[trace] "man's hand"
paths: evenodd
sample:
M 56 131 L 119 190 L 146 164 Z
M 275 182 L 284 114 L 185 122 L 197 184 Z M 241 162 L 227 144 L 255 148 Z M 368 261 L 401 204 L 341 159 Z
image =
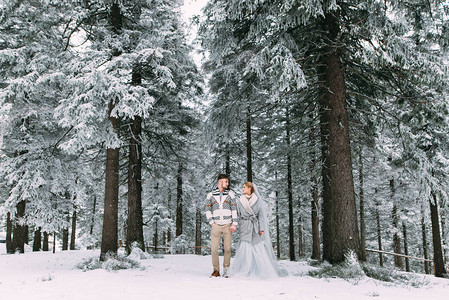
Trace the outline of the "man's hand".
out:
M 262 236 L 262 234 L 265 232 L 263 231 L 259 231 L 259 235 Z
M 237 226 L 236 225 L 232 225 L 230 228 L 231 233 L 232 232 L 235 232 L 237 228 Z

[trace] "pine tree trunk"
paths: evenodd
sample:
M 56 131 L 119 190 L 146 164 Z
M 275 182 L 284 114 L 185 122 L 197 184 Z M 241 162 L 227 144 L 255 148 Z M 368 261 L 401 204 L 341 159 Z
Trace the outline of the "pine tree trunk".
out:
M 333 244 L 332 231 L 332 194 L 330 178 L 330 169 L 331 169 L 329 153 L 330 153 L 329 146 L 330 129 L 329 126 L 329 102 L 327 97 L 323 96 L 319 98 L 320 111 L 319 109 L 320 123 L 321 156 L 322 197 L 323 200 L 321 209 L 322 211 L 322 221 L 321 225 L 322 229 L 323 249 L 323 260 L 332 256 L 332 248 Z M 326 81 L 325 76 L 326 69 L 322 67 L 318 67 L 317 70 L 320 80 L 319 81 L 324 83 Z M 325 87 L 323 87 L 323 95 L 325 92 Z
M 329 45 L 326 54 L 325 74 L 326 96 L 328 103 L 329 110 L 328 114 L 329 118 L 329 140 L 330 180 L 332 196 L 330 239 L 326 239 L 326 243 L 332 243 L 331 249 L 330 253 L 324 253 L 325 259 L 331 263 L 339 263 L 343 261 L 348 251 L 354 251 L 360 259 L 361 251 L 354 188 L 354 184 L 352 170 L 351 153 L 349 135 L 349 125 L 346 107 L 346 96 L 344 72 L 341 62 L 340 54 L 334 45 Z M 338 21 L 338 15 L 339 11 L 334 11 L 325 15 L 325 21 L 328 32 L 328 37 L 331 42 L 336 42 L 341 34 Z
M 276 205 L 275 209 L 276 213 L 276 220 L 275 218 L 276 226 L 276 240 L 277 258 L 280 259 L 281 255 L 280 233 L 279 216 L 279 193 L 280 192 L 276 191 Z M 277 181 L 277 171 L 276 173 L 276 183 Z
M 172 191 L 168 190 L 168 198 L 167 202 L 168 218 L 171 219 L 171 200 L 172 202 L 171 192 Z M 167 230 L 167 243 L 170 244 L 171 242 L 172 236 L 171 231 L 171 227 L 169 226 Z
M 425 219 L 424 206 L 422 206 L 421 209 L 421 222 L 422 240 L 424 260 L 429 258 L 428 252 L 427 235 L 427 233 Z M 429 262 L 428 261 L 424 261 L 424 269 L 426 274 L 430 274 Z
M 247 106 L 246 127 L 246 140 L 247 160 L 247 181 L 251 182 L 253 181 L 252 162 L 252 149 L 251 122 L 251 114 L 249 105 Z
M 158 229 L 158 221 L 156 218 L 154 229 L 155 227 L 155 230 L 153 236 L 153 240 L 154 252 L 157 253 L 158 249 L 158 234 L 159 236 Z
M 42 250 L 45 251 L 49 251 L 49 236 L 47 232 L 45 231 L 44 230 L 43 237 L 43 241 Z
M 177 196 L 176 217 L 176 237 L 182 235 L 183 231 L 183 189 L 182 184 L 183 186 L 183 180 L 182 176 L 183 174 L 183 166 L 182 162 L 179 162 L 178 166 L 177 177 Z
M 126 247 L 127 254 L 131 252 L 131 248 L 134 243 L 143 251 L 145 251 L 143 231 L 142 198 L 142 146 L 141 141 L 142 121 L 141 117 L 136 115 L 132 121 L 129 143 L 128 185 L 128 211 L 127 224 Z M 141 74 L 137 71 L 133 69 L 132 76 L 132 83 L 134 86 L 138 86 L 142 84 L 142 79 Z
M 90 229 L 90 235 L 93 235 L 93 231 L 95 218 L 96 208 L 96 204 L 97 200 L 96 195 L 94 195 L 94 199 L 93 206 L 91 222 Z
M 443 276 L 448 273 L 446 272 L 443 258 L 442 245 L 440 231 L 440 226 L 438 210 L 438 202 L 435 194 L 432 190 L 431 194 L 433 199 L 429 199 L 431 218 L 433 243 L 434 259 L 435 277 L 445 277 Z
M 407 235 L 407 231 L 405 223 L 402 223 L 403 230 L 404 248 L 404 254 L 407 256 L 408 256 L 408 246 Z M 410 267 L 409 258 L 405 256 L 405 260 L 406 272 L 410 272 Z
M 39 227 L 35 230 L 34 234 L 33 243 L 33 252 L 36 252 L 41 250 L 42 240 L 41 228 Z
M 198 205 L 196 211 L 196 226 L 195 245 L 195 254 L 200 255 L 201 255 L 202 236 L 201 227 L 202 223 L 201 220 L 201 209 Z
M 399 233 L 400 229 L 399 228 L 399 218 L 397 210 L 397 206 L 394 199 L 395 192 L 394 179 L 391 179 L 389 185 L 390 185 L 391 195 L 391 199 L 393 199 L 392 218 L 392 223 L 394 232 L 393 235 L 393 247 L 394 253 L 401 254 L 402 254 Z M 397 268 L 403 269 L 403 263 L 402 258 L 398 256 L 394 256 L 394 261 Z
M 445 231 L 446 227 L 446 212 L 443 208 L 441 211 L 440 209 L 441 225 L 441 231 L 443 251 L 443 256 L 444 264 L 446 265 L 449 260 L 448 257 L 447 246 L 445 238 L 444 238 L 446 235 Z M 440 201 L 440 207 L 444 207 L 442 201 Z
M 311 126 L 309 137 L 311 148 L 312 149 L 310 154 L 311 158 L 310 172 L 311 174 L 311 194 L 312 198 L 311 203 L 311 214 L 312 236 L 312 253 L 311 258 L 316 260 L 320 260 L 321 256 L 320 243 L 319 218 L 318 214 L 319 208 L 318 185 L 318 179 L 316 173 L 316 168 L 317 160 L 316 162 L 315 143 L 315 134 L 313 126 Z M 309 117 L 313 120 L 313 114 Z
M 230 145 L 228 142 L 226 146 L 225 163 L 225 174 L 229 176 L 230 177 L 231 170 L 230 167 Z M 229 185 L 231 185 L 231 182 L 229 182 Z
M 76 234 L 76 230 L 77 216 L 76 207 L 74 207 L 74 210 L 72 216 L 71 236 L 70 241 L 70 250 L 75 250 Z
M 52 252 L 55 253 L 56 249 L 56 232 L 54 232 L 53 235 L 53 248 Z
M 363 151 L 362 147 L 360 148 L 359 157 L 359 198 L 360 220 L 360 229 L 361 251 L 361 255 L 360 260 L 362 261 L 366 261 L 367 259 L 366 246 L 366 236 L 365 213 L 364 190 L 363 162 L 363 155 L 362 151 Z
M 13 229 L 13 237 L 12 242 L 13 248 L 13 252 L 17 251 L 21 253 L 24 253 L 24 246 L 26 238 L 25 234 L 26 236 L 25 225 L 24 225 L 19 224 L 23 222 L 23 219 L 25 215 L 25 209 L 26 203 L 25 201 L 21 201 L 16 205 L 16 210 L 15 225 Z
M 294 235 L 293 205 L 293 201 L 292 178 L 292 163 L 290 147 L 291 143 L 290 136 L 290 126 L 289 111 L 287 106 L 286 109 L 286 133 L 287 155 L 287 188 L 288 202 L 289 224 L 289 253 L 291 262 L 296 260 L 295 254 Z
M 64 251 L 68 250 L 69 231 L 67 227 L 65 227 L 64 229 L 63 227 L 62 236 L 62 251 Z
M 9 211 L 7 214 L 7 219 L 6 238 L 6 251 L 7 253 L 12 254 L 14 253 L 14 249 L 12 239 L 13 224 L 11 218 L 11 214 Z
M 30 226 L 26 225 L 24 227 L 24 243 L 28 245 L 29 243 L 29 227 Z
M 378 249 L 379 251 L 383 251 L 381 233 L 380 215 L 379 206 L 379 202 L 376 202 L 376 223 L 377 231 Z M 383 257 L 382 253 L 379 253 L 379 263 L 380 267 L 383 267 Z
M 115 148 L 106 148 L 106 154 L 105 187 L 102 239 L 100 259 L 101 261 L 105 260 L 108 253 L 116 254 L 118 246 L 118 207 L 119 185 L 119 147 Z M 111 9 L 111 24 L 117 33 L 121 28 L 121 15 L 119 3 L 113 2 Z M 111 99 L 108 106 L 108 117 L 115 133 L 118 133 L 120 126 L 119 119 L 111 115 L 112 111 L 115 106 L 115 102 L 119 99 Z M 114 57 L 120 55 L 119 51 L 115 49 L 112 54 Z

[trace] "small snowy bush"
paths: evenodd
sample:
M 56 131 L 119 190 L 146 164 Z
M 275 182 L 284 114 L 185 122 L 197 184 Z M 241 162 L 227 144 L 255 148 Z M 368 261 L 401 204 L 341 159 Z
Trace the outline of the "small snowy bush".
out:
M 309 275 L 313 277 L 324 278 L 337 278 L 335 277 L 346 279 L 360 279 L 365 277 L 365 273 L 364 273 L 355 253 L 351 251 L 345 255 L 345 259 L 343 263 L 334 265 L 326 265 L 321 268 L 322 269 L 310 271 Z
M 92 257 L 84 260 L 80 263 L 76 265 L 76 268 L 86 271 L 98 269 L 104 269 L 108 271 L 115 271 L 125 269 L 137 268 L 141 268 L 140 263 L 137 261 L 125 256 L 119 254 L 117 255 L 113 254 L 113 255 L 108 254 L 104 262 L 100 261 L 98 257 Z

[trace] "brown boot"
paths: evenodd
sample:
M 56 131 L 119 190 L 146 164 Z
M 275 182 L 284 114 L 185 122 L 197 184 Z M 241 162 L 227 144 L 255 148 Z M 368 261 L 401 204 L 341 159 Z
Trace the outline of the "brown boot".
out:
M 218 270 L 214 270 L 212 274 L 211 273 L 211 277 L 219 277 L 220 275 L 219 271 Z

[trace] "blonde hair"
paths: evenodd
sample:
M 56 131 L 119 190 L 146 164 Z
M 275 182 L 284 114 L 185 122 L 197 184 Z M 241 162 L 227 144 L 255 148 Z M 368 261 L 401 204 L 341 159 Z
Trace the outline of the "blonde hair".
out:
M 242 185 L 244 185 L 249 188 L 250 188 L 251 194 L 253 194 L 255 192 L 253 183 L 249 181 L 246 182 Z

